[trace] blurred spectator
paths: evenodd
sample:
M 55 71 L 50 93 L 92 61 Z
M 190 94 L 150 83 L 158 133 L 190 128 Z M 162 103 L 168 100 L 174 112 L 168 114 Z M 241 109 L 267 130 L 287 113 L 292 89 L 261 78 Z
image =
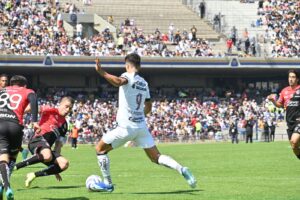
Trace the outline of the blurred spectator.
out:
M 201 19 L 203 19 L 205 17 L 206 9 L 206 4 L 204 0 L 201 1 L 203 2 L 200 2 L 199 7 L 199 14 Z

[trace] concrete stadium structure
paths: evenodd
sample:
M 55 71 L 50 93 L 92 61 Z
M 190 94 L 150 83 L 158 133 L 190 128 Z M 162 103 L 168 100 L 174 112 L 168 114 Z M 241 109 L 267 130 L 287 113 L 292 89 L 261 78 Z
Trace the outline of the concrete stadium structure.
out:
M 149 82 L 152 87 L 208 87 L 212 88 L 216 86 L 241 88 L 246 84 L 253 83 L 254 85 L 258 82 L 262 82 L 267 86 L 276 83 L 283 86 L 287 84 L 286 74 L 288 69 L 293 68 L 300 69 L 300 64 L 299 60 L 291 59 L 257 59 L 251 58 L 247 59 L 231 58 L 210 59 L 190 58 L 144 58 L 142 60 L 142 73 Z M 100 77 L 95 73 L 94 66 L 94 57 L 50 57 L 26 56 L 0 55 L 0 73 L 6 73 L 10 75 L 17 74 L 22 74 L 29 78 L 30 83 L 33 88 L 54 87 L 85 88 L 95 89 L 106 81 Z M 124 58 L 120 57 L 101 57 L 103 66 L 110 72 L 119 75 L 124 71 Z

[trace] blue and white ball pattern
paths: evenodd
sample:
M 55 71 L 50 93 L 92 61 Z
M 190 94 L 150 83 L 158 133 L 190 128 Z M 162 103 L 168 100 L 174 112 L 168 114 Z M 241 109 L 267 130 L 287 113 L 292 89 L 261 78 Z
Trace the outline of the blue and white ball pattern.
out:
M 90 175 L 86 180 L 86 187 L 88 190 L 93 191 L 95 190 L 95 185 L 100 184 L 102 181 L 101 177 L 97 175 Z

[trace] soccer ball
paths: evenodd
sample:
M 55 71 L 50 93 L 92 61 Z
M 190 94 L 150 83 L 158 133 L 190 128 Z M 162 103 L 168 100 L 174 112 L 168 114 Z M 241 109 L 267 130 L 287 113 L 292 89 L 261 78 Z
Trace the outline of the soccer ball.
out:
M 97 175 L 90 175 L 86 180 L 86 188 L 91 191 L 95 191 L 95 185 L 100 184 L 102 181 L 101 177 Z

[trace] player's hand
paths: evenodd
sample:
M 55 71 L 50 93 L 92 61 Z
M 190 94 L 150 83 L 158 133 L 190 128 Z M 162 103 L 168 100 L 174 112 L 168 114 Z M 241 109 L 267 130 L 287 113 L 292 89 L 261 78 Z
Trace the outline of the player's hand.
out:
M 97 57 L 95 61 L 96 65 L 95 68 L 98 73 L 101 69 L 101 65 L 99 57 L 98 59 Z
M 55 174 L 56 180 L 58 181 L 62 181 L 62 176 L 61 178 L 60 174 Z
M 41 132 L 41 128 L 37 122 L 33 122 L 33 127 L 35 134 L 39 134 Z
M 266 98 L 269 100 L 273 102 L 276 101 L 276 94 L 271 94 Z

